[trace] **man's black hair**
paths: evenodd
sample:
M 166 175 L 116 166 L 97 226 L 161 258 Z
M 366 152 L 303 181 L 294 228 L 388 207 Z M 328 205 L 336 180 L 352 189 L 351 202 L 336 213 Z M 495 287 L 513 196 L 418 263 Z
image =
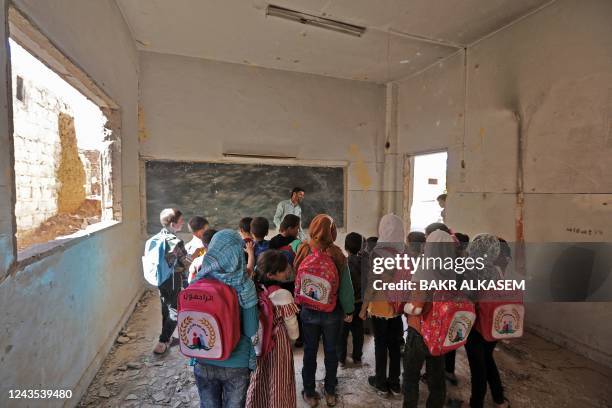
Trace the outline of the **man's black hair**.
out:
M 294 187 L 291 192 L 291 196 L 292 198 L 293 194 L 301 192 L 305 192 L 305 190 L 303 188 L 299 187 Z

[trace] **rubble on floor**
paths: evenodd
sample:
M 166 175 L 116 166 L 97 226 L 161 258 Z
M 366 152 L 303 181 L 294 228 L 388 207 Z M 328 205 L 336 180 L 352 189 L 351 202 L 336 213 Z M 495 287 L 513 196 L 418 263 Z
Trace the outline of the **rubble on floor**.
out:
M 152 350 L 157 341 L 160 324 L 159 298 L 155 291 L 147 291 L 139 302 L 133 314 L 80 403 L 79 407 L 199 407 L 199 400 L 192 369 L 188 364 L 189 360 L 180 354 L 176 346 L 160 357 L 153 354 Z M 562 407 L 601 408 L 612 406 L 612 370 L 530 334 L 526 334 L 523 338 L 499 345 L 495 354 L 507 395 L 514 408 L 558 408 Z M 372 336 L 366 336 L 362 366 L 354 366 L 348 358 L 346 367 L 338 370 L 339 407 L 370 407 L 399 408 L 402 404 L 401 397 L 384 398 L 377 395 L 367 384 L 367 377 L 374 372 L 374 342 Z M 447 387 L 447 395 L 465 399 L 469 399 L 469 369 L 464 350 L 460 349 L 457 354 L 456 369 L 459 385 Z M 302 349 L 294 349 L 298 403 L 298 407 L 306 407 L 300 397 L 301 383 Z M 321 348 L 318 356 L 317 383 L 321 389 L 324 375 L 323 352 Z M 427 393 L 427 386 L 420 384 L 422 407 Z M 494 406 L 488 395 L 486 407 Z M 323 400 L 319 406 L 326 406 Z

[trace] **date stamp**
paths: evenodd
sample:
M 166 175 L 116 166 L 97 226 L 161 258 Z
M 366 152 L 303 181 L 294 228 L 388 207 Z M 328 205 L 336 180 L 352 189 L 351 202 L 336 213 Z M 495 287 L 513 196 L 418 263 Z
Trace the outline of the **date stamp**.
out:
M 8 391 L 9 399 L 68 399 L 72 398 L 72 391 L 70 390 L 33 389 L 12 389 Z

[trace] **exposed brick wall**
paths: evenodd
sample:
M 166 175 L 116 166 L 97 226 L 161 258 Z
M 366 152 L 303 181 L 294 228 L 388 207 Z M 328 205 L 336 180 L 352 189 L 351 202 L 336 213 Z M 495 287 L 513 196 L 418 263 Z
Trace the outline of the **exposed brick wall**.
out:
M 13 83 L 15 87 L 17 74 L 23 78 L 24 92 L 24 101 L 18 100 L 14 88 L 13 95 L 15 163 L 16 192 L 17 196 L 15 211 L 18 231 L 24 231 L 37 227 L 46 219 L 56 214 L 58 209 L 57 201 L 59 186 L 57 175 L 61 151 L 58 123 L 59 114 L 63 112 L 70 115 L 71 111 L 69 106 L 45 89 L 20 74 L 19 66 L 13 66 Z

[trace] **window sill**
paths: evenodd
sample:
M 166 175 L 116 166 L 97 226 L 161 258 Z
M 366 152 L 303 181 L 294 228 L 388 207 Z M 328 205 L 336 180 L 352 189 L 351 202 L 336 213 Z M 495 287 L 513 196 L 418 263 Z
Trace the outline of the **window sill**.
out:
M 78 231 L 70 235 L 59 237 L 52 241 L 33 245 L 17 253 L 17 261 L 15 267 L 18 270 L 23 269 L 24 267 L 39 261 L 47 257 L 71 247 L 100 232 L 121 224 L 120 221 L 113 220 L 100 222 L 89 226 L 86 229 Z

